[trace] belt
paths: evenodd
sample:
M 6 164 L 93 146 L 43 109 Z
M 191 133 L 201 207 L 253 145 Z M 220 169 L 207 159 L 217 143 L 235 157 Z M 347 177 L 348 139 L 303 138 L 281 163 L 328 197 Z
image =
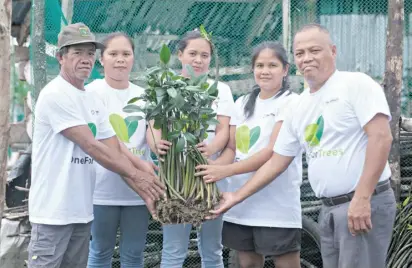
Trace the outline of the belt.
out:
M 342 204 L 351 201 L 355 193 L 354 191 L 347 194 L 340 195 L 335 197 L 327 198 L 321 198 L 322 203 L 326 206 L 333 206 Z M 372 195 L 376 195 L 387 190 L 391 188 L 390 179 L 390 177 L 388 180 L 380 182 L 377 184 L 375 189 Z

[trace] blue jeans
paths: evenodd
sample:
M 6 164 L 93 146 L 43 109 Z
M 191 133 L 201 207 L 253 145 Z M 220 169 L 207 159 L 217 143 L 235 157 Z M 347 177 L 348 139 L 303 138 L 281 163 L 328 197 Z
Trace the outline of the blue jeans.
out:
M 147 208 L 143 205 L 139 206 L 114 206 L 94 205 L 94 219 L 91 230 L 92 236 L 92 240 L 89 247 L 88 268 L 112 268 L 111 264 L 115 246 L 118 227 L 120 227 L 120 254 L 121 268 L 143 268 L 144 256 L 143 252 L 145 248 L 147 231 L 148 231 L 149 215 Z
M 163 225 L 163 246 L 161 264 L 160 268 L 182 268 L 184 262 L 187 256 L 189 239 L 192 226 L 191 224 L 178 224 L 174 225 Z M 222 253 L 223 246 L 221 242 L 223 221 L 222 217 L 217 218 L 217 219 L 204 222 L 197 234 L 199 251 L 202 262 L 202 268 L 224 268 Z

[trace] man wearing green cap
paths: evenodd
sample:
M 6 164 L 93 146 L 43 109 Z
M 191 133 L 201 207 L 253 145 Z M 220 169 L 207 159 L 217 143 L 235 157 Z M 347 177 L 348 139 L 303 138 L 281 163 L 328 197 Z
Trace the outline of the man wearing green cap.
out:
M 29 218 L 32 225 L 31 240 L 29 246 L 29 267 L 66 268 L 83 268 L 87 266 L 91 223 L 93 219 L 93 198 L 95 172 L 94 161 L 106 168 L 121 175 L 131 188 L 143 198 L 152 214 L 154 213 L 153 204 L 163 193 L 164 187 L 144 163 L 130 155 L 119 143 L 112 129 L 103 105 L 84 90 L 84 83 L 89 76 L 94 65 L 96 49 L 104 47 L 95 38 L 88 27 L 81 22 L 64 27 L 58 37 L 58 51 L 56 56 L 60 64 L 60 74 L 46 85 L 40 94 L 36 105 L 32 160 L 32 180 L 29 199 Z

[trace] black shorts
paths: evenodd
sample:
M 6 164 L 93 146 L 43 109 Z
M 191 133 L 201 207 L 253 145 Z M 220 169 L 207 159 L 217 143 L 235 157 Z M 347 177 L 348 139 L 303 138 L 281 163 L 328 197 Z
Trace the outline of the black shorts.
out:
M 225 221 L 223 225 L 222 240 L 223 245 L 229 248 L 239 251 L 252 251 L 265 256 L 279 256 L 288 253 L 300 251 L 301 247 L 301 228 L 288 228 L 266 227 L 258 227 L 235 224 Z

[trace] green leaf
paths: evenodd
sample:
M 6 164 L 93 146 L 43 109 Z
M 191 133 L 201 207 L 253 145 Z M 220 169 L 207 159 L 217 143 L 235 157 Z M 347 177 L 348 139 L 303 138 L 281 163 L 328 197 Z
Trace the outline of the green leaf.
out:
M 190 76 L 192 80 L 196 78 L 196 76 L 194 70 L 192 66 L 188 64 L 186 64 L 185 67 L 188 72 L 188 73 Z
M 93 123 L 88 123 L 88 127 L 89 127 L 94 137 L 96 137 L 97 129 L 95 124 Z
M 176 81 L 184 79 L 183 78 L 183 77 L 179 75 L 175 75 L 171 77 L 171 80 Z M 181 82 L 183 82 L 182 80 Z
M 184 135 L 188 143 L 193 145 L 197 144 L 197 140 L 196 137 L 189 132 L 185 132 Z
M 142 98 L 140 97 L 135 97 L 131 99 L 127 102 L 127 104 L 131 104 L 135 102 L 136 102 Z
M 408 224 L 407 229 L 408 230 L 412 230 L 412 225 L 410 224 Z
M 241 152 L 245 154 L 247 154 L 249 149 L 250 139 L 250 130 L 247 125 L 243 125 L 236 129 L 236 136 L 235 134 L 236 142 L 236 148 Z
M 216 125 L 221 123 L 217 120 L 218 119 L 213 118 L 209 119 L 206 123 L 209 125 Z
M 156 90 L 155 88 L 157 103 L 160 103 L 163 99 L 166 94 L 166 91 L 165 90 L 161 88 L 157 88 Z
M 206 83 L 203 83 L 200 85 L 202 90 L 207 90 L 209 87 L 210 86 L 209 83 L 205 82 Z
M 129 116 L 125 118 L 125 120 L 130 121 L 139 121 L 143 119 L 145 119 L 141 116 Z
M 182 137 L 180 137 L 177 142 L 176 145 L 176 152 L 182 152 L 184 148 L 185 142 L 184 138 Z
M 160 52 L 160 59 L 162 63 L 166 65 L 167 64 L 169 63 L 170 58 L 171 54 L 170 50 L 167 45 L 163 44 L 163 45 Z
M 189 91 L 196 92 L 200 92 L 201 90 L 201 88 L 197 86 L 186 86 L 185 89 Z
M 208 90 L 208 94 L 212 96 L 217 97 L 218 93 L 218 88 L 217 90 L 218 82 L 214 82 L 210 88 Z
M 147 70 L 146 75 L 147 75 L 149 76 L 154 74 L 162 70 L 162 68 L 158 66 L 155 66 Z
M 168 88 L 167 91 L 168 95 L 172 98 L 175 98 L 177 94 L 177 92 L 175 88 Z
M 161 120 L 157 119 L 155 119 L 153 127 L 158 130 L 161 129 L 161 124 L 162 124 Z
M 178 121 L 177 121 L 175 122 L 174 123 L 174 130 L 178 132 L 182 131 L 183 127 L 183 126 L 182 122 Z
M 208 73 L 204 73 L 206 74 L 202 74 L 194 78 L 192 82 L 194 86 L 195 85 L 199 85 L 206 82 L 208 77 Z
M 167 139 L 170 141 L 175 139 L 179 137 L 180 137 L 181 133 L 181 131 L 171 131 L 173 132 L 169 132 L 167 136 Z
M 182 108 L 182 105 L 183 107 L 185 103 L 184 99 L 181 94 L 177 94 L 173 100 L 174 106 L 178 109 Z
M 404 200 L 402 206 L 403 204 L 403 208 L 404 207 L 408 204 L 410 200 L 410 196 L 408 197 Z
M 260 126 L 258 126 L 253 128 L 252 128 L 250 132 L 250 140 L 249 149 L 256 143 L 259 138 L 261 129 Z
M 128 104 L 130 105 L 126 105 L 123 109 L 123 111 L 127 113 L 140 112 L 144 112 L 141 107 L 137 106 L 138 105 Z
M 119 139 L 123 142 L 129 142 L 129 139 L 127 126 L 124 120 L 120 115 L 116 114 L 112 114 L 109 116 L 109 120 L 112 126 L 112 127 L 116 134 Z
M 209 108 L 200 108 L 199 113 L 202 114 L 211 114 L 215 111 L 213 109 Z

